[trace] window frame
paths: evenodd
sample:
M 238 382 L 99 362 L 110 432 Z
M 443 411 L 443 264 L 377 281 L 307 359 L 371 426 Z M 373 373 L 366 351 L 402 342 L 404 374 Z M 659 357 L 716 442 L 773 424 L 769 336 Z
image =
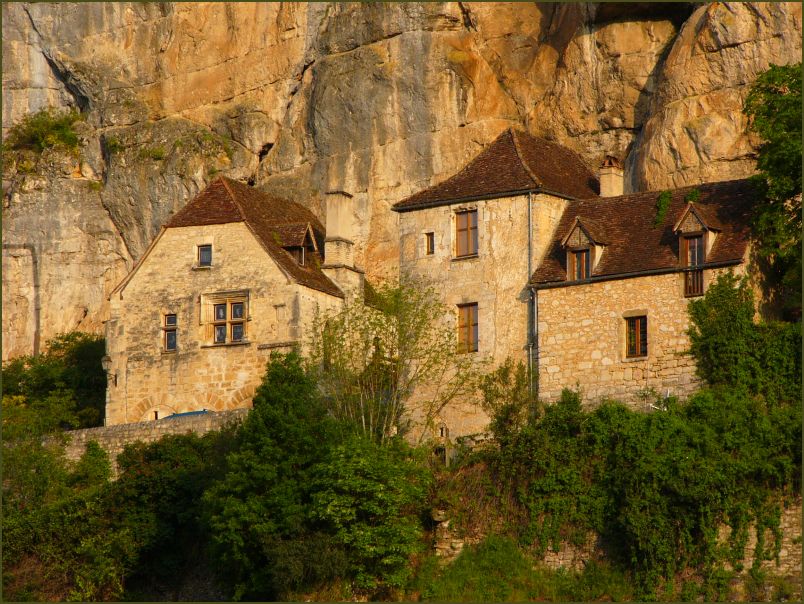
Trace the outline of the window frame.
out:
M 177 334 L 178 321 L 177 321 L 177 313 L 162 313 L 162 351 L 168 353 L 176 352 L 178 347 Z M 169 347 L 168 342 L 169 334 L 173 334 L 173 347 Z M 171 316 L 172 318 L 172 323 L 168 321 Z
M 586 280 L 591 278 L 592 262 L 593 262 L 592 251 L 590 247 L 572 248 L 567 250 L 568 258 L 568 280 L 573 281 L 577 281 Z M 582 265 L 583 276 L 578 276 L 578 256 L 582 254 L 584 261 Z
M 250 320 L 249 311 L 249 297 L 248 292 L 242 291 L 222 293 L 206 294 L 201 296 L 201 323 L 206 326 L 206 339 L 210 346 L 221 346 L 248 343 L 248 335 L 247 324 Z M 235 330 L 240 327 L 239 337 L 235 337 Z
M 213 255 L 212 254 L 212 244 L 202 244 L 197 246 L 197 254 L 196 259 L 197 263 L 196 266 L 200 268 L 211 268 L 212 266 Z M 208 250 L 209 254 L 209 260 L 206 264 L 202 259 L 203 251 L 205 251 Z
M 684 268 L 684 297 L 695 297 L 702 296 L 704 292 L 703 273 L 703 266 L 706 261 L 706 232 L 690 232 L 681 235 L 681 257 Z M 690 245 L 692 241 L 696 241 L 695 246 Z M 693 259 L 693 248 L 695 250 Z
M 647 315 L 634 315 L 625 317 L 625 355 L 626 359 L 632 359 L 647 358 L 649 350 L 649 336 L 647 324 Z M 634 352 L 630 353 L 633 348 Z M 632 323 L 634 326 L 632 330 Z
M 479 348 L 479 307 L 477 302 L 471 303 L 457 304 L 458 313 L 457 322 L 457 344 L 459 354 L 478 352 Z
M 479 244 L 478 228 L 479 220 L 478 212 L 477 208 L 459 210 L 455 212 L 455 258 L 469 258 L 478 256 Z M 466 225 L 461 224 L 465 219 Z
M 429 256 L 434 255 L 435 249 L 435 233 L 431 231 L 431 232 L 424 232 L 425 240 L 425 255 Z

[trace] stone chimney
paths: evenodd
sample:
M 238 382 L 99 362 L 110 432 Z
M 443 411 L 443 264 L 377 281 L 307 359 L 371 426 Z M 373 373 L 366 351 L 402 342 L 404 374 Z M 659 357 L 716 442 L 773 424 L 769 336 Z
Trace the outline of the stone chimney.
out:
M 610 155 L 606 155 L 604 160 L 600 167 L 599 179 L 600 185 L 600 197 L 612 197 L 622 195 L 624 190 L 623 177 L 623 169 L 622 165 L 616 157 Z
M 354 253 L 354 212 L 353 195 L 344 191 L 328 191 L 326 195 L 326 235 L 322 271 L 338 285 L 348 298 L 363 295 L 364 272 L 355 266 Z

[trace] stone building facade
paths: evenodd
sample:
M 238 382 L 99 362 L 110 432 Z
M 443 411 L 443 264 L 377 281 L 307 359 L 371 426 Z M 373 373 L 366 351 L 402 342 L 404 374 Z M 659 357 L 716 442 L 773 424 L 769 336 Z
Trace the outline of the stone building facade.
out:
M 509 358 L 527 364 L 534 393 L 543 401 L 557 400 L 563 388 L 580 388 L 589 403 L 610 397 L 640 407 L 649 392 L 686 396 L 698 386 L 694 363 L 689 354 L 687 306 L 690 299 L 702 295 L 717 273 L 724 270 L 745 271 L 749 252 L 747 218 L 752 193 L 748 181 L 713 183 L 671 191 L 623 194 L 623 171 L 616 158 L 606 157 L 597 179 L 574 153 L 562 147 L 509 129 L 453 177 L 397 203 L 393 209 L 399 213 L 401 275 L 433 285 L 454 313 L 448 319 L 454 322 L 460 348 L 493 366 Z M 487 420 L 474 401 L 464 401 L 443 414 L 452 436 L 482 431 Z
M 340 307 L 345 294 L 328 275 L 322 260 L 326 240 L 323 226 L 310 211 L 295 203 L 271 197 L 241 183 L 220 177 L 173 217 L 162 230 L 137 265 L 111 295 L 111 315 L 106 327 L 108 376 L 106 425 L 156 420 L 177 413 L 201 410 L 220 411 L 249 406 L 271 352 L 301 346 L 307 329 L 317 313 Z M 349 285 L 359 282 L 360 272 L 342 264 L 350 258 L 342 249 L 336 270 L 357 276 Z M 348 248 L 349 240 L 339 237 L 338 248 Z

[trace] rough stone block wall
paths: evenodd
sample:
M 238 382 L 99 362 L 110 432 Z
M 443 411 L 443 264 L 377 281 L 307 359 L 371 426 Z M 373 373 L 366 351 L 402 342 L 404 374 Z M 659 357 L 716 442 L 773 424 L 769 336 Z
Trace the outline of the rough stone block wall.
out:
M 399 222 L 400 242 L 400 270 L 402 275 L 433 287 L 450 313 L 446 320 L 457 329 L 457 304 L 478 303 L 478 351 L 472 354 L 482 369 L 488 360 L 495 366 L 510 358 L 525 362 L 527 357 L 528 297 L 526 285 L 530 276 L 528 268 L 528 195 L 456 204 L 401 213 Z M 532 196 L 532 269 L 541 260 L 566 203 L 560 198 L 541 194 Z M 447 424 L 452 437 L 476 433 L 485 429 L 488 419 L 473 400 L 463 400 L 445 409 L 441 419 Z M 476 208 L 478 215 L 478 253 L 475 257 L 455 258 L 455 212 Z M 426 254 L 425 233 L 434 233 L 434 254 Z M 415 396 L 410 413 L 414 420 L 418 419 Z
M 538 291 L 538 351 L 539 397 L 547 402 L 557 400 L 563 388 L 580 389 L 586 401 L 595 402 L 603 398 L 616 399 L 646 411 L 645 399 L 639 395 L 650 388 L 662 395 L 688 396 L 699 387 L 694 360 L 687 352 L 689 348 L 687 306 L 690 299 L 684 297 L 682 274 L 674 273 L 575 285 Z M 626 358 L 626 316 L 647 315 L 648 353 L 646 357 Z M 712 281 L 718 271 L 705 271 L 705 286 Z
M 167 229 L 123 290 L 112 297 L 112 314 L 107 326 L 107 352 L 112 360 L 107 403 L 107 425 L 150 420 L 181 412 L 204 409 L 218 411 L 249 405 L 273 350 L 287 351 L 300 342 L 317 309 L 325 310 L 340 305 L 341 299 L 298 285 L 285 276 L 243 223 L 224 224 Z M 211 303 L 208 297 L 223 292 L 241 292 L 246 298 L 245 342 L 213 346 Z M 166 313 L 177 314 L 177 350 L 169 352 L 163 351 L 163 318 Z M 197 245 L 212 245 L 212 267 L 197 268 Z
M 163 419 L 156 421 L 142 422 L 84 429 L 67 432 L 69 442 L 65 449 L 66 458 L 71 461 L 77 461 L 83 454 L 89 441 L 96 441 L 109 454 L 113 469 L 113 475 L 117 475 L 117 457 L 127 445 L 138 441 L 147 443 L 154 442 L 167 435 L 194 433 L 200 435 L 223 427 L 228 424 L 242 421 L 249 412 L 250 407 L 220 412 L 209 412 L 202 414 Z

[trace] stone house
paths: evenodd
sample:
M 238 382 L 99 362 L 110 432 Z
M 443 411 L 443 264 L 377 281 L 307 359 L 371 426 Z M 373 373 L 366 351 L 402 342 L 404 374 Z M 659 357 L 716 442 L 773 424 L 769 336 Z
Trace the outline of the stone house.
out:
M 637 405 L 646 389 L 678 395 L 688 394 L 696 385 L 694 364 L 688 354 L 686 305 L 690 297 L 702 295 L 715 273 L 729 268 L 744 271 L 748 252 L 747 209 L 750 202 L 750 184 L 746 181 L 707 184 L 662 194 L 653 192 L 623 195 L 622 166 L 613 158 L 606 158 L 597 179 L 573 151 L 522 132 L 507 130 L 455 175 L 392 206 L 399 215 L 401 274 L 430 283 L 443 294 L 443 302 L 455 309 L 454 320 L 461 349 L 495 365 L 509 358 L 527 364 L 534 389 L 542 400 L 555 400 L 564 387 L 580 387 L 588 401 L 613 397 Z M 453 436 L 481 431 L 488 419 L 471 400 L 444 413 L 443 422 Z M 666 199 L 665 214 L 656 226 L 658 196 Z M 692 190 L 697 190 L 697 200 L 688 203 Z
M 300 346 L 316 312 L 339 308 L 346 296 L 361 292 L 363 273 L 353 266 L 352 243 L 342 233 L 338 211 L 331 211 L 328 226 L 333 237 L 327 238 L 324 226 L 306 207 L 268 195 L 244 184 L 220 176 L 175 215 L 164 226 L 134 268 L 112 293 L 110 318 L 106 326 L 108 387 L 105 424 L 109 425 L 159 419 L 177 413 L 201 410 L 220 411 L 249 405 L 271 352 Z

